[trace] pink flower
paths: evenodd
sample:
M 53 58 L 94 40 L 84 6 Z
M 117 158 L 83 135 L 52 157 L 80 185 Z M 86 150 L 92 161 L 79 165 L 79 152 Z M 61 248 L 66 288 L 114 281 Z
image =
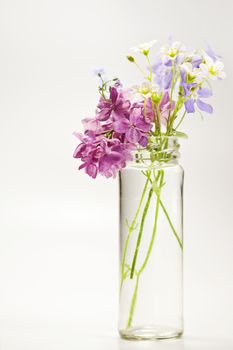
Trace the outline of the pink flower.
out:
M 131 151 L 136 148 L 134 145 L 127 143 L 123 143 L 118 139 L 108 139 L 104 137 L 100 138 L 91 138 L 87 136 L 79 135 L 76 134 L 81 141 L 81 143 L 77 147 L 74 153 L 74 158 L 80 158 L 83 163 L 80 165 L 79 169 L 84 169 L 87 174 L 93 178 L 96 178 L 98 172 L 106 177 L 116 177 L 118 171 L 125 167 L 127 161 L 132 159 Z
M 123 116 L 127 114 L 130 107 L 130 102 L 129 100 L 125 100 L 123 95 L 117 91 L 118 90 L 114 87 L 110 87 L 110 94 L 109 99 L 104 99 L 102 96 L 97 107 L 98 108 L 97 113 L 97 118 L 101 121 L 105 121 L 109 119 L 112 113 L 113 118 L 115 116 L 113 115 L 118 115 Z
M 157 119 L 157 108 L 159 108 L 160 114 L 160 122 L 165 125 L 167 124 L 167 119 L 169 115 L 169 112 L 171 112 L 174 110 L 175 106 L 175 102 L 173 100 L 171 104 L 169 93 L 166 91 L 161 99 L 158 107 L 152 105 L 152 102 L 150 98 L 147 100 L 146 109 L 146 115 L 148 119 L 152 122 L 154 122 L 155 117 L 155 115 Z
M 76 133 L 76 135 L 81 142 L 77 147 L 74 153 L 74 158 L 79 158 L 82 162 L 78 169 L 83 169 L 91 178 L 96 178 L 98 173 L 106 177 L 115 177 L 118 171 L 124 168 L 128 160 L 132 159 L 132 151 L 136 149 L 137 144 L 146 147 L 148 140 L 148 134 L 152 127 L 150 120 L 145 120 L 143 113 L 143 103 L 134 103 L 133 105 L 126 99 L 124 91 L 119 92 L 115 87 L 111 87 L 109 99 L 101 98 L 96 117 L 92 118 L 84 118 L 82 121 L 84 128 L 84 135 Z
M 136 106 L 131 108 L 130 113 L 128 118 L 126 117 L 116 117 L 114 122 L 113 123 L 113 127 L 116 132 L 120 133 L 124 133 L 127 141 L 134 144 L 138 143 L 143 146 L 146 146 L 147 144 L 148 137 L 147 136 L 148 132 L 152 129 L 152 124 L 146 121 L 143 114 L 143 110 L 141 106 L 139 107 Z
M 79 165 L 79 169 L 84 169 L 87 174 L 93 178 L 96 178 L 98 170 L 98 159 L 99 155 L 98 148 L 97 146 L 99 142 L 94 139 L 78 134 L 75 135 L 81 140 L 81 142 L 77 147 L 75 150 L 73 157 L 76 158 L 80 158 L 84 164 Z
M 102 157 L 100 158 L 99 165 L 99 172 L 106 177 L 116 177 L 118 171 L 125 167 L 127 161 L 132 159 L 132 156 L 130 151 L 134 148 L 132 145 L 126 143 L 124 144 L 119 141 L 118 139 L 106 140 L 106 139 L 101 142 L 101 146 L 103 153 Z
M 173 100 L 172 103 L 168 92 L 166 91 L 163 96 L 160 102 L 159 106 L 161 119 L 161 123 L 165 124 L 167 123 L 167 119 L 169 115 L 169 111 L 170 113 L 174 110 L 175 106 L 175 102 Z

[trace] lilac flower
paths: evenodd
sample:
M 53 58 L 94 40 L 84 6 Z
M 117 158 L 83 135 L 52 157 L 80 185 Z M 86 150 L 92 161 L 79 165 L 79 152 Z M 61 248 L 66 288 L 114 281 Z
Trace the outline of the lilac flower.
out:
M 97 118 L 101 121 L 106 121 L 110 116 L 113 112 L 113 115 L 126 115 L 130 107 L 130 101 L 124 99 L 123 95 L 119 93 L 117 89 L 115 87 L 111 87 L 110 90 L 110 94 L 109 99 L 106 99 L 102 97 L 101 98 L 97 107 L 98 108 L 97 113 Z
M 126 162 L 132 159 L 131 151 L 135 149 L 135 145 L 128 143 L 123 143 L 118 139 L 109 139 L 105 137 L 99 138 L 91 138 L 78 134 L 76 134 L 81 141 L 74 153 L 74 158 L 80 158 L 83 163 L 79 167 L 79 169 L 84 169 L 87 174 L 92 178 L 96 178 L 98 172 L 102 175 L 107 177 L 116 176 L 117 172 L 126 166 Z
M 76 135 L 81 141 L 81 142 L 77 147 L 75 150 L 73 157 L 75 158 L 79 158 L 81 159 L 83 163 L 79 166 L 79 170 L 84 169 L 87 174 L 93 178 L 96 178 L 98 169 L 97 165 L 98 161 L 98 149 L 96 148 L 96 144 L 95 140 L 91 139 L 88 137 L 84 137 L 81 135 L 76 134 Z
M 146 146 L 147 144 L 148 138 L 147 133 L 151 130 L 152 126 L 152 124 L 145 120 L 142 107 L 136 107 L 138 106 L 131 108 L 129 118 L 125 118 L 119 117 L 115 118 L 113 125 L 115 131 L 120 133 L 124 133 L 127 141 L 131 143 L 138 143 L 142 146 Z
M 82 121 L 82 122 L 84 126 L 84 131 L 85 135 L 91 138 L 103 137 L 104 134 L 111 131 L 112 129 L 112 121 L 110 120 L 105 121 L 107 122 L 102 122 L 102 123 L 96 118 L 84 118 Z
M 129 144 L 125 143 L 121 143 L 118 139 L 114 139 L 110 140 L 105 139 L 101 142 L 102 156 L 100 157 L 99 164 L 99 173 L 104 176 L 108 178 L 112 176 L 112 177 L 116 177 L 118 171 L 125 167 L 127 161 L 132 160 L 132 156 L 131 152 L 135 147 Z
M 100 127 L 100 121 L 98 119 L 94 118 L 84 118 L 83 120 L 82 118 L 82 122 L 84 129 L 84 131 L 92 131 L 96 132 Z

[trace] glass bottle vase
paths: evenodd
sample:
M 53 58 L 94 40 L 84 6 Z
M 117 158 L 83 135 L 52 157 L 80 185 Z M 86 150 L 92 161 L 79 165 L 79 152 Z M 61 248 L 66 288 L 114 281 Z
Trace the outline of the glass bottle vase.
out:
M 123 338 L 132 339 L 158 339 L 178 337 L 182 335 L 183 329 L 182 301 L 183 235 L 183 168 L 178 164 L 179 146 L 176 138 L 170 137 L 165 143 L 162 150 L 155 147 L 153 152 L 142 150 L 135 153 L 134 160 L 124 169 L 119 173 L 120 203 L 120 262 L 119 333 Z

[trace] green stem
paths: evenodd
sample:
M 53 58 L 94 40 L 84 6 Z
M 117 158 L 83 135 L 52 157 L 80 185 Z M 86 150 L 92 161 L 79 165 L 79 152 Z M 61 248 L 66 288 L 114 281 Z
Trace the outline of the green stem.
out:
M 159 188 L 159 190 L 158 188 L 159 193 L 157 197 L 156 207 L 155 214 L 155 219 L 153 228 L 152 235 L 148 250 L 146 256 L 146 257 L 140 269 L 137 273 L 137 278 L 135 287 L 130 307 L 129 316 L 127 324 L 127 328 L 131 327 L 134 313 L 136 304 L 138 290 L 139 278 L 141 274 L 145 268 L 149 259 L 153 246 L 154 241 L 156 234 L 157 229 L 157 225 L 159 209 L 160 192 L 163 184 L 164 173 L 163 169 L 161 172 L 159 170 L 159 177 L 161 173 L 160 181 Z
M 134 63 L 139 70 L 141 72 L 145 79 L 147 79 L 147 76 L 143 70 L 140 66 L 135 60 Z
M 167 133 L 169 132 L 170 126 L 171 111 L 172 101 L 173 93 L 175 85 L 175 74 L 174 63 L 172 60 L 172 81 L 171 86 L 170 101 L 170 105 L 168 118 L 167 123 Z
M 151 83 L 152 80 L 153 74 L 152 66 L 148 55 L 147 53 L 146 58 L 148 63 L 150 74 L 148 78 L 148 79 Z
M 166 217 L 175 237 L 176 238 L 181 249 L 183 250 L 183 244 L 173 225 L 169 215 L 161 199 L 160 200 L 160 205 L 163 210 Z M 152 185 L 152 182 L 150 178 L 149 179 L 149 180 Z
M 180 126 L 183 121 L 186 114 L 186 112 L 185 110 L 179 122 L 175 128 L 175 130 L 177 130 L 179 126 Z
M 131 303 L 129 316 L 127 324 L 127 328 L 131 327 L 134 313 L 135 309 L 136 302 L 137 298 L 138 287 L 139 281 L 139 276 L 141 275 L 137 275 L 136 283 L 132 299 Z
M 168 214 L 166 209 L 162 201 L 161 200 L 160 198 L 160 204 L 164 212 L 165 216 L 166 216 L 171 228 L 173 233 L 177 240 L 181 249 L 183 250 L 183 246 L 182 242 L 175 229 Z
M 148 174 L 147 180 L 144 186 L 142 194 L 137 210 L 134 218 L 129 228 L 128 233 L 125 244 L 122 261 L 121 270 L 121 284 L 120 289 L 121 289 L 123 284 L 125 272 L 124 272 L 126 256 L 127 254 L 128 246 L 130 238 L 131 235 L 135 227 L 136 221 L 138 217 L 142 204 L 144 199 L 147 188 L 149 181 L 150 177 Z
M 159 105 L 157 109 L 156 103 L 153 102 L 152 97 L 151 99 L 151 104 L 154 115 L 155 132 L 155 136 L 157 133 L 157 128 L 160 136 L 161 136 L 161 131 L 160 118 L 160 114 Z
M 148 210 L 153 192 L 153 188 L 151 188 L 149 192 L 147 201 L 145 206 L 144 209 L 142 216 L 139 233 L 138 235 L 136 247 L 133 259 L 130 276 L 130 279 L 133 279 L 136 262 L 137 260 L 138 252 L 140 245 L 143 231 L 144 227 L 145 220 Z
M 162 172 L 160 179 L 159 189 L 158 191 L 156 204 L 155 217 L 154 223 L 151 240 L 149 246 L 146 257 L 139 271 L 139 276 L 145 268 L 149 259 L 153 246 L 157 230 L 158 215 L 159 211 L 160 197 L 160 192 L 163 184 L 164 172 L 162 169 L 161 174 Z

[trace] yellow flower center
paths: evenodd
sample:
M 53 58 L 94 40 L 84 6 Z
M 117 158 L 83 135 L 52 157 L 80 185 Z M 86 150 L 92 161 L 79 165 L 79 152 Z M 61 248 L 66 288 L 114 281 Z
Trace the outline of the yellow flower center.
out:
M 151 92 L 151 88 L 148 86 L 142 86 L 139 90 L 140 93 L 144 95 L 145 95 Z
M 214 67 L 215 66 L 211 66 L 209 69 L 209 73 L 212 75 L 216 75 L 216 71 Z
M 178 54 L 178 49 L 176 48 L 171 48 L 168 53 L 169 56 L 173 58 Z

